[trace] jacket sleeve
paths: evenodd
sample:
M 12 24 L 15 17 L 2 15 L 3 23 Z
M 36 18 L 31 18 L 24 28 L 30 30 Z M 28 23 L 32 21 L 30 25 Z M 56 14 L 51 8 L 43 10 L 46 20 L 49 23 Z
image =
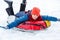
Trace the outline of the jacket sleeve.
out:
M 49 16 L 42 16 L 42 19 L 45 20 L 53 21 L 57 21 L 59 20 L 55 17 Z
M 28 15 L 24 15 L 24 16 L 18 18 L 13 22 L 7 25 L 9 29 L 17 26 L 21 23 L 27 21 L 28 19 Z

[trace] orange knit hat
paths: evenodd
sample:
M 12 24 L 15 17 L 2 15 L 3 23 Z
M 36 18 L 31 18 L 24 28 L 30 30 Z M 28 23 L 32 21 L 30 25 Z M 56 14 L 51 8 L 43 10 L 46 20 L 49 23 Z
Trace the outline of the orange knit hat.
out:
M 36 15 L 39 16 L 40 14 L 40 9 L 36 7 L 34 7 L 31 12 L 32 15 Z

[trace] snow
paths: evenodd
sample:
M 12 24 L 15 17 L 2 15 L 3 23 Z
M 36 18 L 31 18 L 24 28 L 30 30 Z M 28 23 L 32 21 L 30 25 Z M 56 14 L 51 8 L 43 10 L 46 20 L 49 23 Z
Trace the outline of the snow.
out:
M 51 26 L 45 30 L 38 31 L 33 33 L 27 32 L 23 32 L 11 29 L 6 29 L 8 30 L 1 28 L 0 29 L 0 40 L 60 40 L 60 22 L 52 22 L 51 20 Z M 41 10 L 41 14 L 44 15 L 54 16 L 55 17 L 60 18 L 60 0 L 27 0 L 27 5 L 26 10 L 29 10 L 36 6 L 37 8 L 38 6 Z M 8 16 L 6 11 L 4 10 L 9 6 L 2 0 L 0 0 L 0 26 L 6 26 L 7 24 L 7 20 Z M 13 0 L 14 3 L 13 4 L 14 13 L 17 14 L 15 13 L 19 12 L 20 2 L 21 4 L 22 0 L 18 0 L 17 2 L 17 0 Z

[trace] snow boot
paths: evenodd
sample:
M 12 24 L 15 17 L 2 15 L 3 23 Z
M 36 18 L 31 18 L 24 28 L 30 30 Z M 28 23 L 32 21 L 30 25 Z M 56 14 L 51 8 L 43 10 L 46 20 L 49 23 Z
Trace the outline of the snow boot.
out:
M 5 0 L 4 0 L 9 6 L 10 7 L 6 8 L 6 10 L 9 16 L 11 15 L 15 15 L 14 14 L 12 6 L 13 1 Z

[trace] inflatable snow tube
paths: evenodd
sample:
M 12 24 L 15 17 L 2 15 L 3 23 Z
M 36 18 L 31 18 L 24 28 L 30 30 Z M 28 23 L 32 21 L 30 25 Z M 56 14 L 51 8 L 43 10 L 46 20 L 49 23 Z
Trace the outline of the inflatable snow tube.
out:
M 47 28 L 51 26 L 51 22 L 47 20 L 45 20 L 45 22 L 47 26 Z
M 46 21 L 39 21 L 33 22 L 27 21 L 24 23 L 22 23 L 17 26 L 17 28 L 23 29 L 26 30 L 36 30 L 34 31 L 38 30 L 42 30 L 47 28 L 47 26 L 45 22 Z

